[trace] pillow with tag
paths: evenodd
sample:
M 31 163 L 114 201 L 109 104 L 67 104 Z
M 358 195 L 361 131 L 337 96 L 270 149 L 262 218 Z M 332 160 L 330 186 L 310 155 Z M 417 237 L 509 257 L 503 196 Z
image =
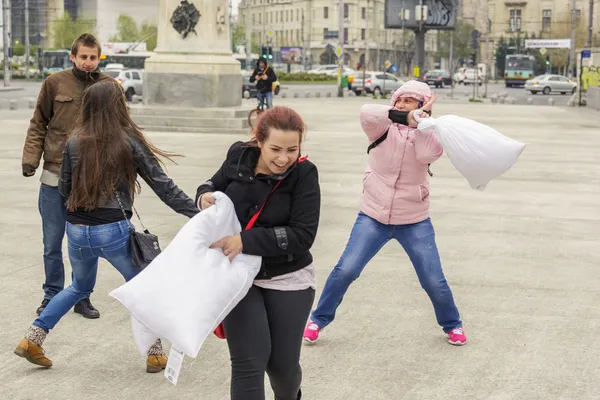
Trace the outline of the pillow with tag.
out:
M 140 354 L 144 356 L 158 337 L 166 340 L 189 357 L 195 358 L 206 339 L 248 292 L 261 266 L 262 257 L 240 254 L 230 262 L 220 249 L 210 249 L 211 245 L 224 237 L 241 232 L 241 226 L 236 216 L 233 203 L 224 193 L 214 192 L 215 204 L 196 215 L 185 224 L 166 248 L 136 277 L 110 293 L 131 312 L 134 336 Z

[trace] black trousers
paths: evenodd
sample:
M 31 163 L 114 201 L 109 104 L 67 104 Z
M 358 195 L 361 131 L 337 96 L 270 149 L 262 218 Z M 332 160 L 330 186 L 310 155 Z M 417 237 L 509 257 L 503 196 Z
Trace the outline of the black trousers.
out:
M 300 357 L 303 332 L 316 292 L 312 289 L 297 291 L 283 291 L 263 289 L 253 285 L 248 294 L 232 311 L 224 321 L 224 327 L 227 337 L 232 367 L 231 388 L 231 400 L 265 400 L 264 376 L 266 371 L 277 400 L 295 400 L 299 399 L 302 376 Z

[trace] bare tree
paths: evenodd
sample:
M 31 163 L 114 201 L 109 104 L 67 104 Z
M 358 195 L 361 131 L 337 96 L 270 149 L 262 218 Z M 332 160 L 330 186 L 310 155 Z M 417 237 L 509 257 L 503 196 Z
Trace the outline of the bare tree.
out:
M 416 51 L 416 47 L 415 38 L 414 32 L 410 31 L 405 31 L 405 36 L 402 40 L 400 47 L 400 58 L 406 67 L 405 74 L 409 75 L 412 69 L 411 68 Z
M 552 21 L 550 32 L 544 35 L 544 37 L 552 39 L 566 39 L 571 37 L 571 15 L 570 11 L 559 14 L 556 19 Z M 550 58 L 550 62 L 552 66 L 562 70 L 563 74 L 566 74 L 568 66 L 569 54 L 570 53 L 569 49 L 549 49 L 548 52 Z M 587 39 L 587 31 L 583 14 L 581 14 L 577 22 L 575 34 L 575 48 L 583 48 Z

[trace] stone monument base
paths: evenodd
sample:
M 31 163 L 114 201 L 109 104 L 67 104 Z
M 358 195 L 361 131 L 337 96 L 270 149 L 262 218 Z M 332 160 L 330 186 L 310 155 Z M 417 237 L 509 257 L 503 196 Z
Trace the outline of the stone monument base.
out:
M 239 134 L 250 136 L 251 130 L 247 120 L 252 107 L 239 106 L 235 107 L 182 107 L 148 106 L 133 104 L 130 108 L 131 118 L 141 127 L 150 131 L 177 132 Z M 235 93 L 241 97 L 239 88 Z
M 230 55 L 165 53 L 159 52 L 146 60 L 145 65 L 143 96 L 145 105 L 150 106 L 160 105 L 182 107 L 226 107 L 239 106 L 241 97 L 242 78 L 240 72 L 240 63 Z

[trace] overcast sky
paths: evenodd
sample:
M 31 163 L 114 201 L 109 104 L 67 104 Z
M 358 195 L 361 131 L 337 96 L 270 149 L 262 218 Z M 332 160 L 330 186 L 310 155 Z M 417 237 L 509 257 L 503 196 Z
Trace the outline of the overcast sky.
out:
M 240 1 L 241 0 L 232 0 L 232 10 L 233 14 L 237 14 L 237 8 Z

